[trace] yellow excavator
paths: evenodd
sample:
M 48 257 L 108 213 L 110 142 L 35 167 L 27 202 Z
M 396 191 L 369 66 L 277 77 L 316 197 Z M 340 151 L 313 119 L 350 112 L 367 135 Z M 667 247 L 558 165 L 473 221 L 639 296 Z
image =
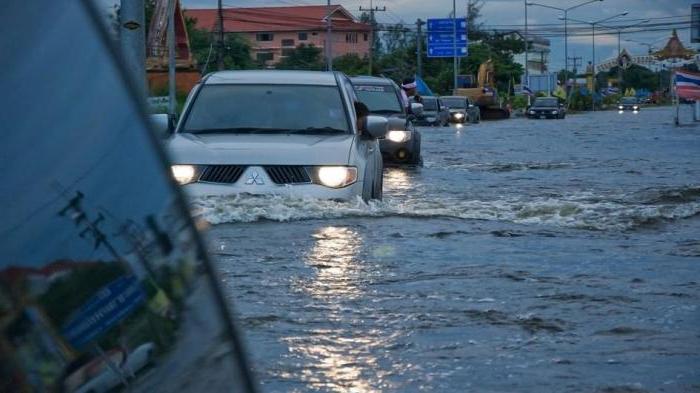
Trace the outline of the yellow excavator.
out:
M 459 88 L 454 91 L 455 95 L 465 96 L 470 98 L 480 109 L 481 113 L 481 118 L 485 120 L 495 120 L 506 119 L 510 117 L 510 111 L 506 108 L 501 107 L 495 87 L 495 71 L 492 59 L 490 59 L 480 65 L 478 71 L 476 85 L 471 87 L 463 88 Z

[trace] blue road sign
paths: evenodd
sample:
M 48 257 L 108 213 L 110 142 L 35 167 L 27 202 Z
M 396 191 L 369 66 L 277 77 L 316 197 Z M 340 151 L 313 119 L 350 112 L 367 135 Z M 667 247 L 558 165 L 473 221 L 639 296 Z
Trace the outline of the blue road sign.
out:
M 436 19 L 427 19 L 427 26 L 428 32 L 454 32 L 455 21 L 457 25 L 457 33 L 463 32 L 462 33 L 466 32 L 467 28 L 467 24 L 464 18 L 451 19 L 453 18 L 440 18 Z
M 464 18 L 453 19 L 451 18 L 443 18 L 439 19 L 427 19 L 428 31 L 427 44 L 427 53 L 428 57 L 455 57 L 455 46 L 456 48 L 456 57 L 463 57 L 467 56 L 468 52 L 467 24 Z M 455 25 L 457 34 L 455 38 Z
M 448 47 L 444 46 L 440 46 L 438 47 L 429 47 L 427 52 L 428 57 L 454 57 L 454 48 L 451 46 Z M 467 53 L 467 48 L 463 46 L 461 47 L 457 46 L 457 53 L 458 53 L 457 57 L 463 57 L 467 56 L 468 52 Z
M 136 277 L 132 276 L 122 276 L 99 289 L 64 325 L 62 332 L 65 338 L 75 347 L 79 348 L 96 338 L 124 319 L 140 305 L 145 299 L 145 295 Z
M 442 45 L 444 44 L 445 46 L 453 44 L 453 33 L 432 32 L 428 34 L 428 44 Z M 456 43 L 459 46 L 465 46 L 467 42 L 467 37 L 466 33 L 458 33 Z

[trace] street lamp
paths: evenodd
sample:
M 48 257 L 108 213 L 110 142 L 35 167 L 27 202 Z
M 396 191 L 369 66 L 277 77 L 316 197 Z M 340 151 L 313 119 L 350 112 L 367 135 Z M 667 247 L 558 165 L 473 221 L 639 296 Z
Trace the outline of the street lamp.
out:
M 626 42 L 628 42 L 635 43 L 639 45 L 646 46 L 648 50 L 647 53 L 650 54 L 652 53 L 653 49 L 655 46 L 653 44 L 635 40 L 627 39 L 623 40 Z
M 565 78 L 567 78 L 568 70 L 568 16 L 568 12 L 579 7 L 596 2 L 601 2 L 604 0 L 589 0 L 571 7 L 566 8 L 562 8 L 543 4 L 532 2 L 527 2 L 525 6 L 537 6 L 556 10 L 564 12 L 565 32 Z
M 592 65 L 593 79 L 592 100 L 592 111 L 595 111 L 595 97 L 594 97 L 596 90 L 596 73 L 595 50 L 595 26 L 621 16 L 625 16 L 630 12 L 626 11 L 603 19 L 601 19 L 593 22 L 580 20 L 571 18 L 566 18 L 575 22 L 591 25 L 592 31 Z M 559 18 L 560 20 L 564 20 L 564 18 Z
M 629 25 L 621 26 L 605 26 L 601 25 L 601 27 L 612 30 L 616 31 L 618 38 L 618 57 L 621 53 L 621 35 L 622 31 L 628 29 L 628 28 L 637 27 L 647 23 L 651 20 L 647 19 L 637 23 Z

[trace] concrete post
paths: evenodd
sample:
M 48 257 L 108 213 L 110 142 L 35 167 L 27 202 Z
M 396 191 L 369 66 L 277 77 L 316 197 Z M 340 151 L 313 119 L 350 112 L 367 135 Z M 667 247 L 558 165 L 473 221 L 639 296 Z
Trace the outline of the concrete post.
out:
M 144 97 L 147 95 L 147 86 L 145 66 L 146 51 L 145 44 L 145 13 L 144 0 L 121 0 L 120 13 L 120 44 L 123 60 L 131 76 L 140 95 Z

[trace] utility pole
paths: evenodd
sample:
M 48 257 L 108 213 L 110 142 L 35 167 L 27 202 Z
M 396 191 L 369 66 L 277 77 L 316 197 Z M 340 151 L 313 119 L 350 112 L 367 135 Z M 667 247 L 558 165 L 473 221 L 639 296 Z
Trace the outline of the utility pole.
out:
M 147 95 L 147 87 L 145 65 L 145 60 L 146 56 L 145 49 L 145 11 L 144 0 L 121 0 L 120 15 L 120 42 L 122 55 L 130 74 L 134 81 L 140 95 L 144 97 Z
M 333 69 L 332 63 L 333 59 L 332 52 L 332 22 L 331 13 L 332 15 L 331 1 L 329 0 L 327 2 L 327 8 L 326 25 L 327 29 L 326 34 L 325 50 L 326 56 L 327 71 L 332 71 Z
M 224 30 L 223 15 L 222 0 L 218 0 L 218 40 L 217 63 L 217 67 L 219 71 L 224 70 L 225 67 L 223 59 L 224 57 Z
M 525 14 L 524 34 L 525 48 L 525 81 L 524 86 L 527 86 L 529 89 L 529 61 L 528 56 L 529 48 L 528 25 L 528 5 L 527 0 L 524 0 Z M 529 95 L 528 97 L 528 104 L 529 102 Z
M 417 66 L 416 73 L 418 77 L 422 78 L 422 42 L 423 44 L 422 26 L 426 23 L 420 19 L 416 20 L 417 30 L 416 40 L 417 54 Z
M 382 12 L 386 11 L 386 7 L 378 8 L 380 7 L 374 7 L 372 0 L 370 0 L 370 5 L 369 9 L 361 7 L 358 9 L 361 11 L 367 11 L 370 13 L 371 33 L 370 37 L 369 58 L 369 70 L 368 75 L 373 75 L 373 54 L 376 40 L 375 37 L 375 27 L 376 23 L 374 13 L 377 12 Z
M 167 18 L 168 22 L 167 33 L 168 53 L 169 65 L 168 69 L 169 93 L 169 113 L 173 118 L 176 114 L 176 79 L 175 74 L 176 70 L 175 45 L 175 18 L 176 0 L 170 0 L 168 6 L 168 11 Z

